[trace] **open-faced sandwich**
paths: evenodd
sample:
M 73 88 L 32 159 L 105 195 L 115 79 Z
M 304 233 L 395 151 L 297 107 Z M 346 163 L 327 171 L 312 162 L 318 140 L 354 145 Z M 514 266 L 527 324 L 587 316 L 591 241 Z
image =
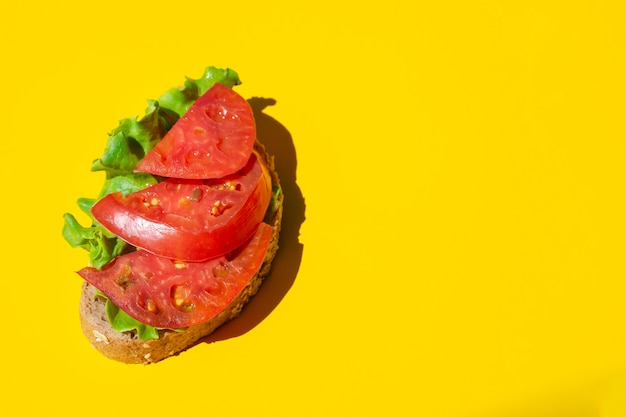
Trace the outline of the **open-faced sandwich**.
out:
M 66 213 L 63 236 L 72 247 L 80 247 L 89 251 L 89 265 L 77 272 L 84 280 L 80 302 L 80 316 L 83 332 L 95 348 L 111 359 L 127 363 L 153 363 L 174 355 L 190 347 L 224 323 L 236 317 L 254 294 L 269 271 L 278 247 L 283 197 L 272 157 L 257 140 L 254 116 L 248 102 L 232 89 L 241 82 L 233 70 L 208 67 L 200 79 L 187 79 L 183 87 L 171 89 L 149 104 L 144 117 L 123 119 L 109 135 L 103 155 L 92 163 L 91 170 L 105 172 L 105 183 L 96 199 L 78 199 L 78 205 L 91 219 L 90 227 L 83 227 L 72 214 Z

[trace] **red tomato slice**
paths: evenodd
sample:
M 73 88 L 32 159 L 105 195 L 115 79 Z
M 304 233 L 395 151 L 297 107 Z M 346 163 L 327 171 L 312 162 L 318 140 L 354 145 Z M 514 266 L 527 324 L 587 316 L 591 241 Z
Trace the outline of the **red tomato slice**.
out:
M 272 227 L 261 222 L 252 238 L 229 256 L 222 257 L 201 263 L 184 263 L 159 257 L 142 250 L 135 251 L 117 258 L 102 270 L 89 267 L 84 268 L 78 272 L 81 277 L 104 293 L 112 302 L 132 317 L 143 323 L 160 328 L 181 328 L 208 321 L 218 314 L 235 299 L 262 265 L 272 234 Z
M 91 211 L 95 219 L 111 232 L 133 245 L 160 256 L 185 261 L 203 261 L 223 255 L 235 249 L 252 236 L 258 225 L 263 219 L 271 197 L 271 178 L 265 166 L 253 152 L 244 168 L 235 174 L 216 180 L 195 180 L 169 179 L 124 197 L 120 192 L 106 195 L 94 205 Z
M 256 126 L 251 108 L 246 100 L 229 87 L 216 83 L 190 107 L 188 111 L 177 121 L 163 138 L 143 159 L 135 171 L 146 172 L 159 176 L 192 179 L 220 178 L 240 170 L 246 163 L 255 143 L 256 135 Z

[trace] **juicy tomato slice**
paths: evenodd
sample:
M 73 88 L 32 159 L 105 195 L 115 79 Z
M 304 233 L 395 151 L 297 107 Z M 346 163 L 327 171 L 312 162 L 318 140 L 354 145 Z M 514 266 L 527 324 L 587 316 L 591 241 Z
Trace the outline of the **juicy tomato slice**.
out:
M 95 219 L 110 231 L 127 242 L 154 254 L 173 259 L 188 261 L 203 261 L 223 255 L 233 250 L 250 238 L 263 219 L 271 197 L 271 178 L 266 168 L 254 151 L 243 169 L 234 174 L 216 180 L 186 180 L 169 178 L 157 184 L 126 196 L 119 193 L 108 194 L 95 204 L 91 211 Z
M 252 238 L 234 252 L 226 256 L 201 263 L 186 263 L 166 259 L 140 250 L 118 257 L 102 270 L 89 267 L 84 268 L 78 272 L 81 277 L 105 294 L 112 302 L 132 317 L 143 323 L 160 328 L 181 328 L 208 321 L 218 314 L 235 299 L 260 268 L 265 257 L 272 234 L 272 227 L 261 222 Z
M 233 173 L 245 166 L 256 140 L 256 127 L 251 107 L 246 100 L 229 87 L 216 83 L 192 105 L 189 109 L 172 127 L 162 139 L 143 159 L 135 171 L 146 172 L 159 176 L 192 179 L 220 178 Z

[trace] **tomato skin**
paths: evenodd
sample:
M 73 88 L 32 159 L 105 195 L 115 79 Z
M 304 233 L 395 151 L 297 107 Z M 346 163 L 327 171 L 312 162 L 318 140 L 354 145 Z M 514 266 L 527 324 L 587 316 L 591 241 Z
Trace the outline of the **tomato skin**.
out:
M 157 176 L 190 179 L 220 178 L 238 171 L 245 165 L 256 141 L 256 127 L 252 110 L 248 102 L 229 87 L 216 83 L 192 105 L 189 109 L 172 127 L 162 139 L 143 159 L 137 167 L 136 171 L 150 173 Z
M 244 168 L 237 173 L 218 180 L 183 180 L 170 178 L 140 191 L 124 196 L 120 193 L 113 193 L 104 197 L 93 206 L 91 211 L 95 219 L 110 231 L 132 245 L 157 255 L 171 259 L 196 262 L 203 261 L 221 256 L 235 249 L 252 236 L 258 225 L 263 219 L 271 197 L 271 177 L 260 157 L 254 151 Z
M 112 302 L 132 317 L 141 322 L 159 328 L 182 328 L 208 321 L 217 315 L 235 299 L 261 267 L 273 233 L 273 228 L 265 223 L 261 223 L 252 237 L 243 245 L 230 255 L 199 263 L 183 263 L 156 256 L 141 249 L 118 257 L 101 270 L 90 267 L 83 268 L 78 273 L 81 277 L 105 294 Z

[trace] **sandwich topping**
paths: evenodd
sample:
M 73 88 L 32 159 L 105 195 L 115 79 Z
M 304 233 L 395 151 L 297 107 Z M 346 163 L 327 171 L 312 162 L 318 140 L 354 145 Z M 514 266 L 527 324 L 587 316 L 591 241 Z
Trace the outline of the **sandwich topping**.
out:
M 209 67 L 201 79 L 188 79 L 182 89 L 171 89 L 150 105 L 142 119 L 125 119 L 109 136 L 104 155 L 93 162 L 92 171 L 106 171 L 106 180 L 98 199 L 79 199 L 78 205 L 92 220 L 92 226 L 83 227 L 72 214 L 66 214 L 63 235 L 71 246 L 86 249 L 90 255 L 90 265 L 77 272 L 81 277 L 98 289 L 101 296 L 107 299 L 106 312 L 112 327 L 119 331 L 135 330 L 141 339 L 158 338 L 158 328 L 180 329 L 211 320 L 234 300 L 261 267 L 272 236 L 272 227 L 262 221 L 275 206 L 280 189 L 272 180 L 264 161 L 254 150 L 256 131 L 253 113 L 248 103 L 231 88 L 240 82 L 235 71 Z
M 252 151 L 256 138 L 255 122 L 249 105 L 246 100 L 229 88 L 218 83 L 198 99 L 145 157 L 139 164 L 135 170 L 161 176 L 191 179 L 222 178 L 239 170 L 245 166 Z
M 256 154 L 252 152 L 245 167 L 236 173 L 221 179 L 189 180 L 169 178 L 157 184 L 125 196 L 120 192 L 108 194 L 97 202 L 91 210 L 95 219 L 107 229 L 127 242 L 154 254 L 168 258 L 185 261 L 203 261 L 223 255 L 237 248 L 250 238 L 264 217 L 271 195 L 271 177 Z
M 261 266 L 272 234 L 272 227 L 262 222 L 252 237 L 234 252 L 205 262 L 181 262 L 154 255 L 144 250 L 137 250 L 117 258 L 100 271 L 90 266 L 78 272 L 81 277 L 104 293 L 113 303 L 132 317 L 153 327 L 177 329 L 208 321 L 219 313 L 234 300 Z

